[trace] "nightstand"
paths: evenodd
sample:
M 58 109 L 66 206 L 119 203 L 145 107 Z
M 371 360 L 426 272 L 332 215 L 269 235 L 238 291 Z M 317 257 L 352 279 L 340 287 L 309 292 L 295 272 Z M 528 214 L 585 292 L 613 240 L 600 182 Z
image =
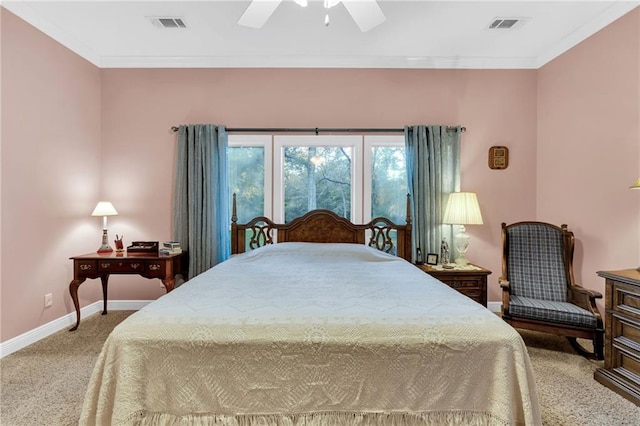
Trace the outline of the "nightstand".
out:
M 493 272 L 476 265 L 469 264 L 478 269 L 441 269 L 425 264 L 415 265 L 425 272 L 481 304 L 487 308 L 487 276 Z

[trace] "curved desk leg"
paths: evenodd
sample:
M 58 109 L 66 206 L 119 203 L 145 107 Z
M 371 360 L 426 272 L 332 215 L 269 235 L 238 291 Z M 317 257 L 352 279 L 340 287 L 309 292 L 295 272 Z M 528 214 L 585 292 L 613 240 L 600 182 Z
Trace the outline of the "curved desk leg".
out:
M 74 331 L 78 328 L 80 321 L 80 311 L 78 297 L 78 289 L 81 284 L 87 279 L 83 278 L 81 279 L 75 279 L 70 282 L 69 288 L 70 294 L 73 301 L 76 313 L 76 325 L 68 331 Z
M 103 295 L 103 310 L 102 315 L 106 315 L 107 313 L 107 290 L 109 274 L 100 277 L 102 283 Z
M 167 293 L 168 293 L 174 289 L 175 283 L 176 282 L 175 277 L 170 277 L 172 278 L 166 278 L 161 280 L 165 287 Z

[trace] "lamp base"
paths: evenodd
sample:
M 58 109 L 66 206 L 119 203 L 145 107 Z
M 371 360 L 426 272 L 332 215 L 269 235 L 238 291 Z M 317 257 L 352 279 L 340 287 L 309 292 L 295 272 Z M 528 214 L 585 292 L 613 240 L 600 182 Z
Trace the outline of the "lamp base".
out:
M 97 251 L 97 253 L 106 253 L 113 252 L 113 249 L 109 246 L 108 239 L 107 229 L 103 229 L 102 242 L 101 246 L 100 247 Z
M 466 232 L 465 225 L 460 225 L 458 233 L 454 237 L 454 242 L 457 253 L 457 256 L 455 260 L 456 265 L 465 266 L 469 264 L 466 254 L 470 243 L 470 236 Z

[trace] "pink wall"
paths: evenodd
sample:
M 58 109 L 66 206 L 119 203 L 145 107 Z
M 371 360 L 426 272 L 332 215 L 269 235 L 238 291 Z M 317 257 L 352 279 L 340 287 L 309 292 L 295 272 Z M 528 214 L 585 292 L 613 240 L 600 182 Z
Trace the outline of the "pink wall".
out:
M 100 70 L 33 28 L 4 9 L 1 18 L 2 94 L 1 221 L 2 233 L 1 309 L 2 313 L 1 337 L 4 341 L 61 317 L 74 310 L 68 294 L 68 284 L 72 277 L 71 262 L 67 259 L 71 255 L 94 250 L 99 246 L 100 225 L 89 216 L 100 195 Z M 83 305 L 99 299 L 100 291 L 88 287 L 81 294 Z M 44 309 L 45 293 L 53 293 L 53 307 Z
M 175 137 L 171 125 L 209 121 L 235 127 L 401 127 L 407 124 L 465 124 L 462 154 L 462 189 L 477 192 L 486 224 L 467 228 L 473 239 L 469 259 L 494 271 L 489 278 L 489 301 L 499 301 L 497 279 L 500 273 L 500 223 L 531 219 L 569 223 L 578 235 L 578 274 L 590 288 L 602 289 L 602 281 L 594 276 L 594 270 L 634 267 L 638 258 L 640 197 L 625 188 L 640 175 L 638 57 L 640 21 L 638 9 L 540 70 L 163 69 L 97 69 L 6 11 L 2 12 L 2 167 L 1 184 L 2 342 L 74 311 L 67 290 L 72 276 L 70 256 L 95 250 L 99 244 L 100 222 L 89 215 L 99 198 L 110 199 L 121 214 L 110 220 L 110 234 L 124 234 L 127 245 L 133 239 L 166 239 L 170 237 L 172 180 Z M 110 279 L 110 298 L 151 300 L 164 293 L 157 280 L 119 276 Z M 505 171 L 489 170 L 486 153 L 493 144 L 510 147 L 510 166 Z M 98 282 L 89 279 L 79 290 L 82 306 L 100 299 Z M 54 293 L 54 307 L 43 310 L 43 295 Z M 601 155 L 600 138 L 616 155 Z M 569 189 L 562 192 L 554 183 L 569 179 Z M 600 122 L 612 128 L 602 133 Z
M 640 7 L 636 9 L 545 66 L 539 70 L 537 169 L 537 219 L 560 224 L 566 222 L 576 235 L 576 277 L 585 287 L 604 292 L 604 280 L 596 275 L 596 271 L 623 269 L 640 266 L 640 192 L 627 189 L 640 175 Z
M 499 300 L 497 281 L 500 265 L 500 222 L 535 218 L 536 70 L 425 70 L 343 69 L 104 69 L 103 74 L 102 103 L 104 192 L 121 214 L 113 222 L 112 232 L 124 233 L 127 239 L 164 239 L 170 237 L 172 172 L 175 136 L 170 130 L 171 125 L 205 122 L 219 123 L 232 127 L 358 127 L 401 128 L 407 124 L 461 124 L 467 127 L 462 144 L 462 190 L 477 191 L 485 221 L 484 225 L 467 227 L 473 238 L 468 258 L 492 270 L 489 300 Z M 122 276 L 113 278 L 110 293 L 115 298 L 151 299 L 164 293 L 160 287 Z M 511 166 L 503 171 L 489 170 L 487 163 L 488 148 L 493 145 L 508 145 L 511 150 Z

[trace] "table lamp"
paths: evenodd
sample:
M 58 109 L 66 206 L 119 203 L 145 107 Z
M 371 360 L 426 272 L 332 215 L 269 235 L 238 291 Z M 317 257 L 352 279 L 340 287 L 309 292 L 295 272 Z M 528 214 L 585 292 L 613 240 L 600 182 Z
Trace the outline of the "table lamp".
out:
M 457 251 L 458 255 L 456 259 L 456 264 L 463 266 L 469 264 L 466 253 L 470 244 L 470 237 L 466 232 L 465 225 L 478 224 L 483 224 L 482 218 L 476 194 L 469 192 L 457 192 L 449 195 L 445 209 L 443 223 L 460 225 L 458 233 L 454 237 L 454 245 Z
M 111 202 L 105 201 L 100 201 L 97 205 L 92 214 L 92 216 L 103 216 L 103 227 L 102 242 L 101 246 L 96 252 L 101 253 L 112 252 L 113 250 L 109 245 L 108 239 L 107 224 L 107 216 L 112 216 L 118 214 Z

